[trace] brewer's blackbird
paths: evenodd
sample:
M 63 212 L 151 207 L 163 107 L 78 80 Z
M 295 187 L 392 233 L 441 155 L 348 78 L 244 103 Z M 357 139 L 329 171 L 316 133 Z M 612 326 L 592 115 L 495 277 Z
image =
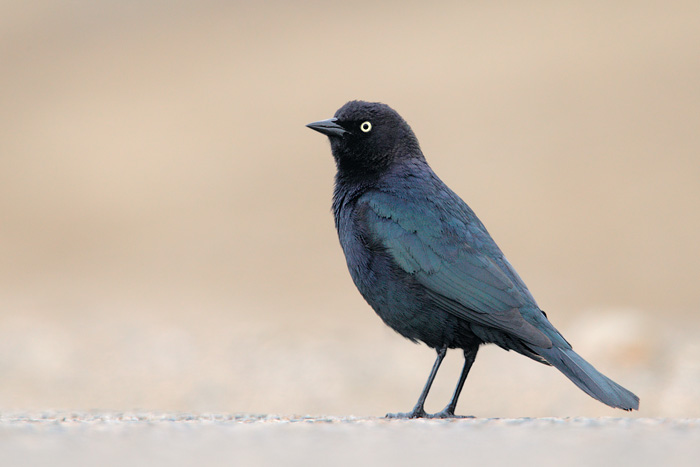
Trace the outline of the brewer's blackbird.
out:
M 361 294 L 386 324 L 411 341 L 420 341 L 437 351 L 437 358 L 415 407 L 409 413 L 387 414 L 390 418 L 453 417 L 460 392 L 481 344 L 492 343 L 506 350 L 512 350 L 541 363 L 553 365 L 590 396 L 612 407 L 628 410 L 639 409 L 638 397 L 602 374 L 576 353 L 539 307 L 528 289 L 472 210 L 440 180 L 427 163 L 412 129 L 398 113 L 385 104 L 351 100 L 339 109 L 332 118 L 307 124 L 309 128 L 328 136 L 337 168 L 332 207 L 337 231 L 352 279 Z M 448 405 L 438 414 L 425 414 L 424 403 L 431 385 L 448 348 L 463 349 L 465 361 L 456 389 Z

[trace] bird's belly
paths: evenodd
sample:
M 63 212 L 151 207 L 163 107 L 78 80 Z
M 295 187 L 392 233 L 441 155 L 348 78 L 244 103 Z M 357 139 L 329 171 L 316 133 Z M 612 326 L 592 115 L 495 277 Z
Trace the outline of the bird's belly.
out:
M 375 254 L 361 267 L 354 267 L 349 260 L 348 265 L 353 279 L 360 293 L 385 323 L 401 335 L 413 341 L 420 341 L 433 348 L 447 346 L 453 348 L 469 348 L 479 345 L 480 341 L 473 333 L 469 323 L 438 308 L 426 295 L 422 285 L 418 284 L 413 277 L 393 265 L 390 259 Z

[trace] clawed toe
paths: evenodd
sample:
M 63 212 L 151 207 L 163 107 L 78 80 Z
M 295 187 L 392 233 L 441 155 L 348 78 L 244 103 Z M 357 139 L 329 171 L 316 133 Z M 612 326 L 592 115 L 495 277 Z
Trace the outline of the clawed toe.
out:
M 422 410 L 415 410 L 403 413 L 390 413 L 386 414 L 385 418 L 390 419 L 415 419 L 419 418 L 434 419 L 458 419 L 475 418 L 472 416 L 456 415 L 453 410 L 444 409 L 436 414 L 429 414 Z
M 474 418 L 473 416 L 455 415 L 454 411 L 448 410 L 443 410 L 437 413 L 427 415 L 427 418 L 436 419 L 459 419 Z
M 423 410 L 414 410 L 410 412 L 400 413 L 390 413 L 386 414 L 385 418 L 390 419 L 408 419 L 425 418 L 430 416 Z

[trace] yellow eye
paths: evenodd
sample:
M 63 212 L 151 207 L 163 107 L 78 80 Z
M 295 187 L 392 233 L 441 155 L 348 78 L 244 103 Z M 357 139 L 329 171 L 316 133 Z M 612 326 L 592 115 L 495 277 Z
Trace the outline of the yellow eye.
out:
M 360 126 L 361 131 L 365 132 L 366 133 L 370 131 L 372 127 L 371 123 L 368 121 L 364 121 Z

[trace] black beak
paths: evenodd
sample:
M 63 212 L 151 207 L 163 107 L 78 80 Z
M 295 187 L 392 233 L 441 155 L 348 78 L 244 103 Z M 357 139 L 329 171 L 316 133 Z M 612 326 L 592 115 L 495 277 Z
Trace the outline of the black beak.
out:
M 313 122 L 306 125 L 308 127 L 312 129 L 328 136 L 340 136 L 349 132 L 335 122 L 339 119 L 335 118 L 330 118 L 330 119 Z

